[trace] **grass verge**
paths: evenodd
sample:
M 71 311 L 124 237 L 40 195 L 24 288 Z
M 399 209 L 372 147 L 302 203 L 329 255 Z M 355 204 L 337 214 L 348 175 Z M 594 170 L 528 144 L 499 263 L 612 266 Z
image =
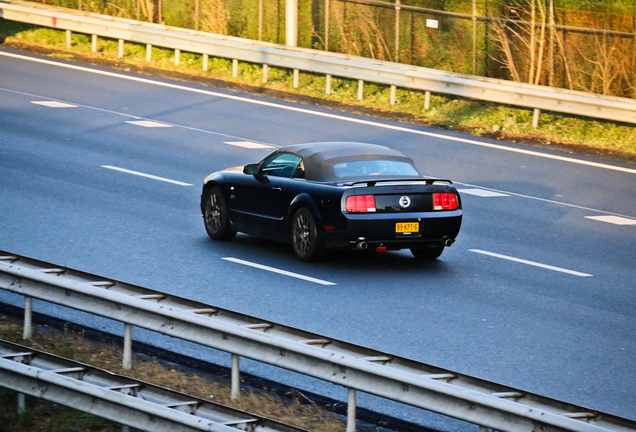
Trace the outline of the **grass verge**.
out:
M 87 364 L 99 368 L 188 394 L 315 432 L 343 432 L 346 428 L 341 418 L 301 399 L 287 400 L 262 392 L 258 393 L 242 390 L 240 399 L 231 400 L 229 383 L 219 381 L 208 375 L 155 360 L 143 355 L 134 355 L 132 369 L 123 369 L 121 365 L 122 355 L 120 348 L 107 342 L 100 343 L 86 339 L 80 334 L 69 331 L 57 331 L 47 327 L 36 326 L 33 339 L 22 341 L 22 326 L 0 315 L 0 338 L 9 341 Z M 35 398 L 27 397 L 27 412 L 19 416 L 17 410 L 17 393 L 0 387 L 0 432 L 121 432 L 121 426 L 98 417 Z
M 179 64 L 175 65 L 174 50 L 153 47 L 151 62 L 146 62 L 146 46 L 141 44 L 125 43 L 124 58 L 118 58 L 118 41 L 99 37 L 96 52 L 92 52 L 90 35 L 73 33 L 71 47 L 67 48 L 65 31 L 13 22 L 0 19 L 0 41 L 4 37 L 6 46 L 59 58 L 82 61 L 109 66 L 120 69 L 219 87 L 234 88 L 251 93 L 313 105 L 326 105 L 337 109 L 441 128 L 466 132 L 479 136 L 523 142 L 533 145 L 591 153 L 598 156 L 609 157 L 636 162 L 636 125 L 605 121 L 544 111 L 538 128 L 532 128 L 532 110 L 510 106 L 441 95 L 432 95 L 430 108 L 426 111 L 424 92 L 398 88 L 396 105 L 390 105 L 390 87 L 372 83 L 365 83 L 363 101 L 357 99 L 357 81 L 333 76 L 331 94 L 325 94 L 326 79 L 324 75 L 301 72 L 298 89 L 293 87 L 293 74 L 291 70 L 270 67 L 267 82 L 263 82 L 262 64 L 239 62 L 238 75 L 234 78 L 232 60 L 210 57 L 208 71 L 203 71 L 203 55 L 181 52 Z

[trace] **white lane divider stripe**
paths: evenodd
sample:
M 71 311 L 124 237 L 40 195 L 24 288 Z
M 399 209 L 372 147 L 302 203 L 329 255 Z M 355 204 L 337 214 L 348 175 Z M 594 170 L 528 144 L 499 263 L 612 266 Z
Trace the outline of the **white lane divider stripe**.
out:
M 125 121 L 125 123 L 148 128 L 170 128 L 174 126 L 167 124 L 153 121 L 145 120 L 139 120 L 135 121 Z
M 244 148 L 251 149 L 266 149 L 275 148 L 272 146 L 253 142 L 241 141 L 239 142 L 225 142 L 225 144 L 231 145 Z
M 617 225 L 636 225 L 636 219 L 631 219 L 622 217 L 614 216 L 587 216 L 584 218 L 599 221 L 609 223 Z
M 472 189 L 458 189 L 458 191 L 462 194 L 466 194 L 473 195 L 481 197 L 504 197 L 509 196 L 509 195 L 502 193 L 484 189 L 474 188 L 470 188 Z
M 74 105 L 66 103 L 55 101 L 31 101 L 32 104 L 35 104 L 45 106 L 52 108 L 77 108 L 77 105 Z
M 578 209 L 611 215 L 627 219 L 634 219 L 630 217 L 632 216 L 627 216 L 602 210 L 571 204 L 564 202 L 541 198 L 528 195 L 521 194 L 508 191 L 501 191 L 496 189 L 488 188 L 483 188 L 484 190 L 488 190 L 501 193 L 505 195 L 509 195 L 523 198 L 535 200 L 548 203 L 555 204 Z M 478 187 L 480 186 L 455 181 L 454 184 L 457 184 L 467 186 Z
M 323 285 L 336 285 L 336 283 L 330 282 L 315 278 L 271 267 L 235 258 L 229 257 L 225 257 L 221 259 L 228 261 L 256 268 L 291 277 Z
M 117 167 L 112 166 L 108 165 L 103 165 L 100 167 L 121 172 L 134 175 L 152 179 L 182 186 L 192 186 L 192 184 L 182 182 L 152 175 L 139 172 Z
M 470 249 L 469 251 L 498 258 L 542 268 L 569 274 L 577 276 L 586 277 L 590 277 L 594 275 L 588 274 L 553 266 L 526 260 L 508 256 L 490 252 L 477 249 Z
M 636 169 L 600 163 L 534 151 L 522 149 L 484 142 L 473 139 L 469 139 L 428 132 L 401 126 L 360 119 L 324 112 L 253 99 L 175 84 L 157 81 L 150 79 L 124 75 L 119 73 L 105 71 L 48 60 L 30 57 L 11 53 L 0 52 L 0 56 L 4 56 L 51 65 L 59 67 L 77 70 L 143 83 L 202 94 L 264 106 L 307 114 L 392 130 L 474 145 L 538 157 L 622 172 L 636 174 Z

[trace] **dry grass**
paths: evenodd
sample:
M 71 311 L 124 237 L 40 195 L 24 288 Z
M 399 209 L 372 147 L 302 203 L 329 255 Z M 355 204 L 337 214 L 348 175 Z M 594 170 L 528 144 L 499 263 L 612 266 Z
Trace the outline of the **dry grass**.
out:
M 0 338 L 12 342 L 84 363 L 113 372 L 204 399 L 211 400 L 211 394 L 214 402 L 238 409 L 311 431 L 322 432 L 344 432 L 345 426 L 341 419 L 315 405 L 300 403 L 304 401 L 286 401 L 274 396 L 262 393 L 256 393 L 243 390 L 238 400 L 230 400 L 230 384 L 214 380 L 208 375 L 191 370 L 186 370 L 139 355 L 133 356 L 133 369 L 124 369 L 121 365 L 122 353 L 120 348 L 108 343 L 99 343 L 86 339 L 82 335 L 68 331 L 56 331 L 49 328 L 37 328 L 32 339 L 26 341 L 22 339 L 22 326 L 0 316 Z M 14 408 L 1 410 L 5 414 L 0 414 L 0 432 L 8 431 L 32 432 L 41 431 L 60 432 L 64 431 L 83 432 L 120 430 L 119 426 L 106 425 L 101 420 L 91 428 L 80 428 L 74 425 L 72 429 L 52 428 L 52 416 L 65 411 L 54 405 L 38 402 L 29 408 L 30 413 L 26 421 L 15 414 L 10 418 L 5 418 Z M 6 398 L 0 397 L 0 404 L 4 403 Z M 83 418 L 87 416 L 81 413 L 76 413 Z M 24 428 L 26 423 L 30 424 L 28 428 Z

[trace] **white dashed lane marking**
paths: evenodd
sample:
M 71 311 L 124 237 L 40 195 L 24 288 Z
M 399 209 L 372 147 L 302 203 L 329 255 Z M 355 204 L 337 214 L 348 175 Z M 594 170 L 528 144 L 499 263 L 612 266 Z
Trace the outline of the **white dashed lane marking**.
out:
M 336 285 L 336 283 L 330 282 L 299 274 L 263 265 L 235 258 L 230 257 L 226 257 L 221 259 L 228 261 L 252 267 L 271 272 L 295 278 L 319 284 L 324 285 Z
M 481 197 L 504 197 L 509 196 L 509 195 L 502 193 L 497 192 L 488 190 L 475 188 L 470 188 L 472 189 L 458 189 L 458 191 L 462 194 L 466 194 L 473 195 Z
M 121 172 L 138 176 L 156 180 L 174 184 L 182 186 L 192 186 L 192 184 L 182 182 L 174 180 L 143 173 L 122 168 L 112 166 L 108 165 L 103 165 L 100 167 Z
M 225 144 L 231 145 L 244 148 L 253 149 L 263 149 L 274 148 L 273 146 L 257 143 L 251 142 L 241 141 L 239 142 L 225 142 Z
M 513 257 L 477 249 L 470 249 L 469 251 L 481 254 L 506 260 L 542 268 L 577 276 L 586 277 L 590 277 L 594 275 L 566 269 L 554 266 L 544 264 L 536 262 Z
M 622 217 L 614 216 L 586 216 L 587 220 L 588 219 L 619 225 L 636 225 L 636 219 L 631 219 Z
M 145 127 L 150 128 L 167 128 L 174 127 L 171 125 L 152 121 L 144 120 L 141 120 L 137 121 L 126 121 L 125 123 L 133 124 L 133 125 Z
M 612 213 L 596 209 L 570 204 L 563 202 L 551 200 L 510 192 L 492 190 L 477 188 L 468 188 L 466 189 L 457 189 L 462 194 L 474 195 L 481 197 L 491 197 L 514 196 L 560 205 L 587 211 L 592 211 L 607 214 L 603 216 L 585 216 L 585 218 L 617 225 L 636 225 L 636 218 Z M 462 184 L 466 186 L 474 186 L 469 184 L 455 182 L 458 184 Z
M 52 108 L 77 108 L 77 106 L 75 105 L 70 104 L 61 102 L 53 101 L 31 101 L 32 104 L 35 104 L 44 106 Z

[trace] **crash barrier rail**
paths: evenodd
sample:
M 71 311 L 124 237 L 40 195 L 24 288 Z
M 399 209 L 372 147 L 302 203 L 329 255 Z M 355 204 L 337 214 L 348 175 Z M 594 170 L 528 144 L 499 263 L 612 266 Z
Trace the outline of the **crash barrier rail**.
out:
M 103 370 L 6 341 L 0 339 L 0 386 L 19 392 L 18 399 L 18 408 L 22 413 L 26 408 L 24 394 L 54 402 L 108 419 L 129 427 L 156 432 L 186 432 L 203 431 L 226 432 L 248 431 L 253 432 L 303 432 L 303 430 L 225 406 Z
M 149 63 L 152 58 L 152 46 L 158 46 L 175 50 L 175 63 L 179 63 L 181 50 L 203 55 L 203 70 L 207 70 L 209 56 L 233 59 L 233 75 L 237 77 L 239 61 L 263 64 L 263 81 L 267 80 L 268 66 L 275 66 L 294 70 L 294 87 L 298 87 L 299 70 L 327 75 L 326 92 L 331 93 L 331 76 L 337 76 L 358 80 L 358 100 L 363 98 L 365 81 L 391 86 L 391 104 L 396 102 L 396 87 L 425 91 L 425 109 L 429 109 L 431 92 L 530 108 L 534 109 L 533 126 L 537 127 L 541 110 L 546 110 L 622 122 L 636 123 L 636 100 L 588 93 L 455 73 L 361 57 L 219 35 L 192 30 L 97 14 L 17 0 L 0 0 L 0 18 L 66 30 L 66 45 L 71 46 L 71 32 L 77 32 L 92 35 L 92 49 L 97 52 L 97 37 L 119 39 L 119 56 L 124 57 L 124 41 L 147 44 L 146 59 Z
M 119 321 L 125 324 L 124 363 L 130 365 L 132 325 L 226 352 L 232 355 L 232 394 L 238 396 L 240 356 L 316 378 L 348 388 L 348 408 L 347 431 L 355 431 L 356 392 L 360 391 L 479 425 L 481 431 L 493 430 L 514 432 L 555 431 L 585 432 L 636 431 L 636 421 L 577 406 L 404 358 L 263 320 L 187 299 L 0 251 L 0 288 L 26 297 L 24 336 L 30 338 L 31 328 L 32 299 L 38 299 Z

